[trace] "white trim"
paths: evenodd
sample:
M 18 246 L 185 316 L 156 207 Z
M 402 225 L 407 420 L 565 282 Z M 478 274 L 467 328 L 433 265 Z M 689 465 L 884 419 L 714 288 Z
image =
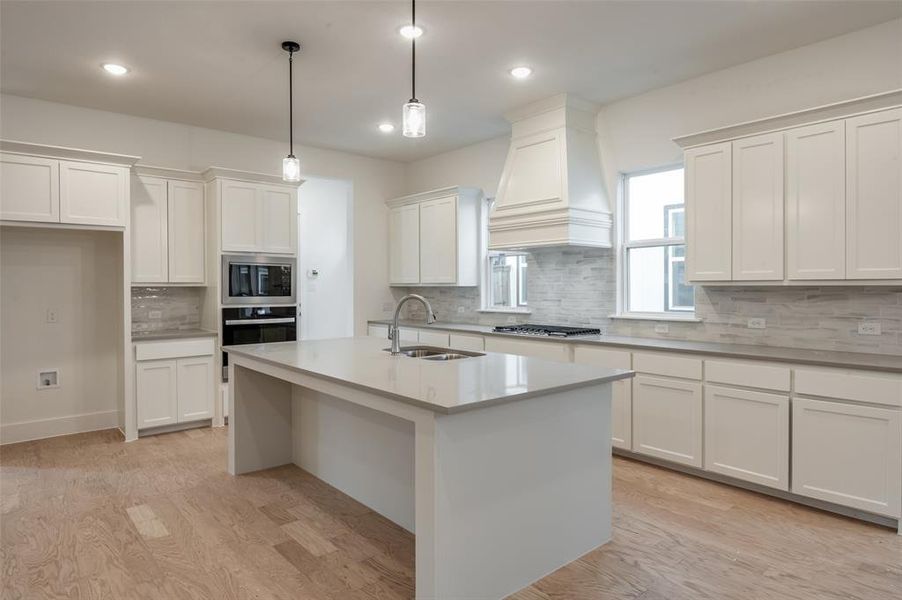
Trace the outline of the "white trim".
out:
M 107 411 L 11 423 L 0 424 L 0 444 L 4 445 L 20 442 L 107 429 L 115 429 L 119 427 L 118 410 Z
M 0 151 L 11 154 L 38 156 L 60 159 L 111 165 L 131 167 L 137 163 L 141 157 L 137 156 L 104 152 L 86 149 L 38 144 L 16 140 L 0 139 Z
M 495 313 L 514 314 L 518 314 L 527 315 L 532 314 L 532 311 L 528 309 L 522 309 L 508 308 L 504 309 L 486 308 L 482 308 L 477 310 L 477 312 L 484 313 Z
M 660 321 L 702 323 L 702 319 L 696 317 L 691 312 L 692 316 L 681 317 L 677 314 L 673 313 L 648 313 L 635 312 L 631 313 L 623 313 L 613 314 L 609 316 L 610 319 L 621 320 L 637 320 Z M 686 311 L 688 315 L 691 311 Z

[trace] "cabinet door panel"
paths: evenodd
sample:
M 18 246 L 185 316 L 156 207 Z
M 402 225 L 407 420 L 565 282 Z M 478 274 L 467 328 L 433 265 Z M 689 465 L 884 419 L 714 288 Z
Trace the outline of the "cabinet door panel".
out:
M 420 207 L 420 279 L 422 284 L 454 284 L 457 278 L 457 196 L 444 197 L 422 203 Z
M 798 494 L 896 518 L 902 517 L 902 412 L 896 409 L 877 408 L 834 402 L 827 402 L 795 397 L 793 401 L 792 478 L 792 492 Z
M 783 280 L 784 214 L 783 133 L 775 133 L 734 141 L 732 149 L 732 279 L 737 280 Z
M 554 341 L 543 342 L 539 341 L 490 336 L 485 338 L 485 351 L 527 356 L 562 362 L 570 362 L 568 344 Z
M 612 446 L 625 449 L 632 449 L 632 383 L 630 379 L 616 381 L 612 383 L 612 407 L 611 422 Z M 631 355 L 629 351 L 598 348 L 590 346 L 575 346 L 574 351 L 574 363 L 597 365 L 608 368 L 631 369 Z
M 846 121 L 846 162 L 847 174 L 846 201 L 847 233 L 846 276 L 850 279 L 902 279 L 902 108 L 852 118 Z
M 198 182 L 168 181 L 168 193 L 168 247 L 169 281 L 181 283 L 205 283 L 205 219 L 204 186 Z
M 116 166 L 68 161 L 59 161 L 59 186 L 60 221 L 64 223 L 116 226 L 125 226 L 128 207 L 128 169 Z
M 45 222 L 59 222 L 59 162 L 53 159 L 7 154 L 0 154 L 0 219 Z
M 169 271 L 168 229 L 169 225 L 167 195 L 167 180 L 155 177 L 137 176 L 132 178 L 131 207 L 132 281 L 142 283 L 164 282 L 168 281 Z
M 178 422 L 177 378 L 176 360 L 171 360 L 136 362 L 136 392 L 138 429 L 172 424 Z
M 785 396 L 707 385 L 704 392 L 705 452 L 705 469 L 710 471 L 786 491 L 789 485 L 789 397 Z
M 731 183 L 732 147 L 730 142 L 690 149 L 685 152 L 686 180 L 687 254 L 687 280 L 692 281 L 723 281 L 731 279 L 731 237 L 732 232 Z
M 787 278 L 794 280 L 817 279 L 843 279 L 845 275 L 845 133 L 843 121 L 837 121 L 789 130 L 786 134 L 786 162 Z
M 297 208 L 296 191 L 288 188 L 276 186 L 266 186 L 261 189 L 263 236 L 263 245 L 262 250 L 269 253 L 296 254 Z
M 633 449 L 637 452 L 696 467 L 702 467 L 702 401 L 701 384 L 639 375 L 634 380 L 633 408 L 634 430 Z
M 408 284 L 420 282 L 420 207 L 416 204 L 412 204 L 391 208 L 389 216 L 390 284 Z
M 222 251 L 251 252 L 258 251 L 262 241 L 262 216 L 259 212 L 258 192 L 256 184 L 225 180 L 221 184 L 221 217 Z
M 214 394 L 213 357 L 205 357 L 178 359 L 177 364 L 178 378 L 178 422 L 186 422 L 212 418 Z

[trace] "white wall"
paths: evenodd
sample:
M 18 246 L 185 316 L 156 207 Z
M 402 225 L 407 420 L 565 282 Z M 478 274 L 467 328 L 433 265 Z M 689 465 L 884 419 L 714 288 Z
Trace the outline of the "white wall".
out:
M 299 189 L 298 200 L 300 218 L 299 233 L 299 272 L 298 276 L 302 339 L 322 339 L 353 336 L 353 328 L 353 208 L 352 185 L 349 181 L 308 177 Z M 317 270 L 318 276 L 311 276 L 311 270 Z
M 0 138 L 73 147 L 142 156 L 140 164 L 195 170 L 216 166 L 278 174 L 288 143 L 226 132 L 7 95 L 0 98 Z M 304 175 L 348 180 L 353 183 L 354 193 L 355 284 L 354 289 L 355 329 L 361 333 L 365 332 L 365 320 L 384 313 L 382 304 L 393 302 L 387 283 L 387 213 L 384 200 L 404 193 L 404 164 L 335 151 L 297 146 L 295 153 L 300 159 Z
M 0 374 L 0 441 L 6 443 L 73 432 L 119 426 L 122 322 L 121 233 L 3 227 L 0 231 L 0 307 Z M 36 390 L 37 374 L 40 369 L 60 369 L 60 388 Z M 46 323 L 47 309 L 56 310 L 58 323 Z
M 408 164 L 407 175 L 407 193 L 416 193 L 451 186 L 477 187 L 483 190 L 487 197 L 495 197 L 510 142 L 509 136 L 504 136 Z

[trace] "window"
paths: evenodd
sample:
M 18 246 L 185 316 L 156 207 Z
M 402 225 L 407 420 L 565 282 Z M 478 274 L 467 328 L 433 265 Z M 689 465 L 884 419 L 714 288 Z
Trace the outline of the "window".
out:
M 685 280 L 685 216 L 683 179 L 685 171 L 681 167 L 624 175 L 623 180 L 623 207 L 622 294 L 621 303 L 624 313 L 679 316 L 689 317 L 694 310 L 694 290 Z
M 513 309 L 525 309 L 527 305 L 527 266 L 526 255 L 518 254 L 490 252 L 488 256 L 487 275 L 488 283 L 486 308 L 498 310 Z

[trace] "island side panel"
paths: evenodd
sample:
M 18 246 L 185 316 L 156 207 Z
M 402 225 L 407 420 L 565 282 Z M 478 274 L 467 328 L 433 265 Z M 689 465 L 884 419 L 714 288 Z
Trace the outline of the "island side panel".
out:
M 606 383 L 453 415 L 435 417 L 435 530 L 433 535 L 436 598 L 504 598 L 611 539 L 611 383 Z
M 292 463 L 291 386 L 289 382 L 267 375 L 241 365 L 240 359 L 232 356 L 229 362 L 229 441 L 228 470 L 230 474 L 236 475 Z

